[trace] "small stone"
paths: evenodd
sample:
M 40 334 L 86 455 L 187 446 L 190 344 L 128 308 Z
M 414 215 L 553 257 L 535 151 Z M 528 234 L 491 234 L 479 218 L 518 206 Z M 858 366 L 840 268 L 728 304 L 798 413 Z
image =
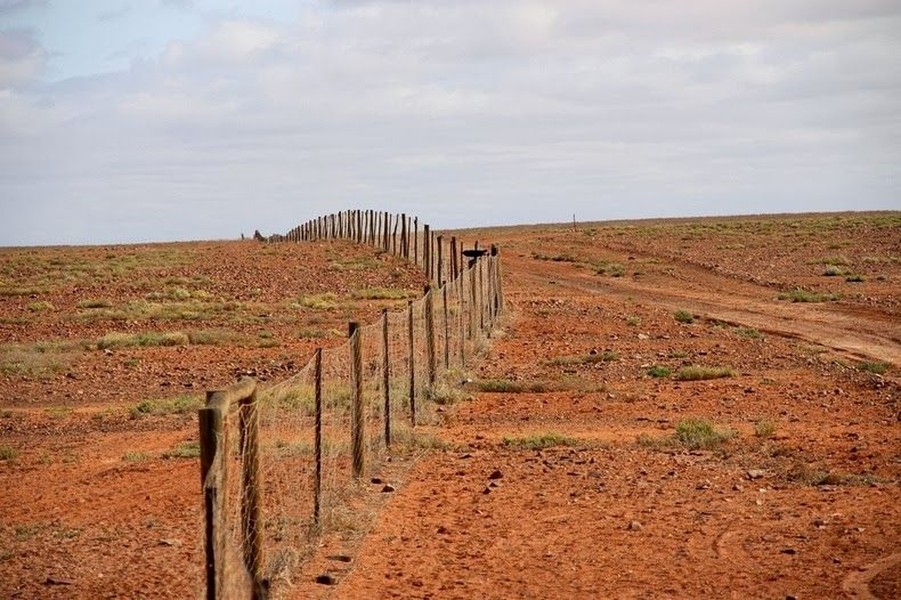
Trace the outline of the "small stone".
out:
M 326 585 L 336 585 L 337 581 L 333 575 L 329 573 L 324 573 L 319 575 L 315 578 L 315 582 L 319 584 Z
M 442 535 L 450 533 L 449 532 L 447 528 L 443 526 L 439 526 L 437 529 L 437 533 Z
M 162 546 L 173 547 L 180 547 L 182 544 L 181 540 L 175 539 L 160 539 L 158 544 Z
M 489 474 L 488 479 L 490 480 L 494 480 L 503 478 L 503 475 L 501 471 L 496 469 L 496 470 Z
M 491 493 L 492 489 L 491 487 L 487 486 L 483 489 L 482 494 L 487 495 Z
M 749 469 L 746 473 L 747 478 L 751 480 L 759 479 L 765 477 L 767 473 L 765 470 L 757 469 Z
M 383 492 L 381 493 L 389 493 L 394 492 L 397 490 L 396 489 L 393 485 L 389 484 L 385 484 L 381 491 Z
M 640 522 L 636 521 L 631 521 L 628 526 L 628 530 L 633 531 L 640 531 L 643 529 L 643 525 Z
M 793 555 L 797 554 L 797 550 L 793 548 L 784 548 L 780 551 L 782 554 Z
M 706 481 L 701 482 L 696 485 L 696 489 L 699 490 L 704 490 L 709 489 L 713 486 L 712 485 L 709 480 L 704 480 Z
M 378 477 L 373 477 L 372 479 L 371 477 L 371 483 L 374 484 L 381 484 L 385 482 L 380 478 Z
M 44 583 L 46 585 L 73 585 L 73 582 L 70 580 L 61 578 L 53 577 L 47 577 Z

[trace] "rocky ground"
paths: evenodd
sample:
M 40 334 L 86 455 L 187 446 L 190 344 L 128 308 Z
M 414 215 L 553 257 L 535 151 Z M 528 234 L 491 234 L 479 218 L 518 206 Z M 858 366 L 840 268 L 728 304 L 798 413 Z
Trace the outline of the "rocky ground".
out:
M 420 432 L 439 442 L 413 456 L 405 452 L 372 473 L 397 488 L 385 494 L 380 483 L 358 489 L 361 517 L 352 528 L 327 535 L 282 596 L 352 598 L 358 597 L 889 598 L 901 597 L 901 361 L 901 218 L 896 213 L 642 222 L 457 232 L 468 239 L 501 244 L 508 309 L 504 326 L 464 388 L 471 397 L 442 412 Z M 0 250 L 0 332 L 3 344 L 0 452 L 0 594 L 4 597 L 181 597 L 197 595 L 200 563 L 198 466 L 190 450 L 197 431 L 191 397 L 248 372 L 271 382 L 287 375 L 315 345 L 341 338 L 348 319 L 371 320 L 383 306 L 403 299 L 364 300 L 361 288 L 421 289 L 422 281 L 412 268 L 350 244 L 270 245 L 222 242 L 134 247 Z

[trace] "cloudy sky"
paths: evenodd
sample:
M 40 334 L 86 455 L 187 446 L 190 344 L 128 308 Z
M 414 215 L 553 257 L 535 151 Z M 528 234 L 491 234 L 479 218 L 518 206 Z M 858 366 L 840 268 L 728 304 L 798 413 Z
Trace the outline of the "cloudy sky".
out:
M 0 0 L 0 245 L 116 242 L 232 238 L 254 231 L 282 232 L 309 218 L 349 207 L 414 213 L 438 228 L 501 224 L 695 215 L 901 208 L 901 2 L 894 0 L 515 0 Z

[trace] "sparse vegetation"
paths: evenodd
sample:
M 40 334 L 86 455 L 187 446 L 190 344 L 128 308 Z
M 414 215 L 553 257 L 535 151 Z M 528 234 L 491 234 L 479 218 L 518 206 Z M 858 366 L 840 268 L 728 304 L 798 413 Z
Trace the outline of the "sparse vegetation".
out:
M 858 274 L 853 274 L 855 275 L 850 275 L 846 277 L 845 281 L 851 283 L 860 283 L 866 281 L 866 280 L 863 276 Z
M 750 327 L 736 327 L 736 334 L 743 338 L 752 339 L 762 339 L 763 337 L 762 333 L 758 330 L 754 328 Z
M 773 421 L 766 419 L 760 419 L 754 423 L 754 433 L 757 438 L 766 439 L 772 438 L 775 434 L 776 427 Z
M 96 341 L 97 348 L 102 350 L 134 346 L 144 347 L 157 346 L 177 346 L 188 345 L 191 341 L 187 334 L 180 332 L 154 332 L 135 334 L 111 332 Z
M 81 309 L 100 309 L 111 308 L 113 305 L 111 301 L 102 299 L 87 299 L 78 302 L 76 306 Z
M 163 453 L 162 457 L 166 459 L 170 459 L 189 458 L 187 459 L 198 458 L 200 455 L 200 450 L 199 443 L 194 441 L 189 442 L 184 442 L 177 445 L 173 448 Z
M 840 266 L 832 264 L 827 264 L 825 269 L 822 275 L 829 277 L 840 276 L 845 275 L 845 271 Z
M 410 290 L 386 288 L 376 287 L 378 288 L 367 288 L 352 292 L 352 298 L 358 300 L 401 300 L 417 296 L 416 292 Z
M 16 449 L 11 446 L 4 444 L 0 445 L 0 460 L 5 461 L 10 461 L 15 459 L 18 455 Z
M 859 364 L 859 369 L 863 371 L 881 375 L 887 372 L 889 368 L 890 364 L 886 362 L 876 361 L 867 361 Z
M 652 365 L 647 371 L 648 375 L 654 378 L 664 378 L 670 376 L 671 371 L 668 367 L 660 365 Z
M 673 315 L 676 321 L 686 324 L 692 324 L 695 319 L 694 315 L 690 312 L 685 310 L 678 310 Z
M 635 327 L 640 326 L 643 320 L 639 317 L 633 315 L 626 318 L 626 323 L 628 326 Z
M 502 441 L 503 445 L 510 448 L 533 450 L 538 450 L 561 446 L 575 446 L 579 444 L 577 439 L 554 432 L 547 432 L 549 433 L 538 434 L 522 437 L 504 437 Z
M 701 419 L 687 419 L 678 422 L 676 427 L 675 438 L 678 443 L 689 449 L 694 450 L 702 449 L 707 450 L 715 448 L 719 446 L 734 435 L 731 431 L 717 429 L 711 422 Z
M 706 380 L 731 377 L 734 376 L 734 371 L 728 367 L 715 367 L 691 365 L 680 368 L 674 375 L 675 379 L 682 381 L 691 381 Z
M 203 401 L 200 397 L 187 395 L 183 395 L 174 398 L 166 399 L 145 400 L 132 407 L 130 414 L 132 418 L 138 418 L 151 415 L 160 416 L 191 413 L 197 410 L 203 406 Z
M 150 455 L 144 452 L 134 451 L 128 451 L 123 454 L 122 459 L 125 462 L 140 462 L 145 461 L 150 459 L 152 457 Z
M 338 307 L 338 299 L 335 293 L 322 293 L 324 294 L 308 295 L 302 296 L 298 301 L 299 306 L 315 310 L 332 310 Z
M 619 360 L 619 354 L 611 350 L 605 350 L 601 352 L 593 351 L 587 354 L 582 355 L 558 357 L 550 360 L 548 364 L 559 365 L 569 365 L 592 364 L 606 362 L 614 362 Z
M 778 299 L 783 300 L 789 300 L 792 302 L 798 302 L 817 303 L 821 302 L 834 301 L 838 299 L 837 294 L 825 293 L 819 293 L 806 290 L 800 288 L 796 288 L 790 291 L 778 294 Z

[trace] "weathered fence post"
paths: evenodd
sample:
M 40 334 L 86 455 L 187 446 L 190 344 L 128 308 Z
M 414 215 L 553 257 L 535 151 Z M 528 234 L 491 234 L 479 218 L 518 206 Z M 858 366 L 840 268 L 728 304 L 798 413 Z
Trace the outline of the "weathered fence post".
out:
M 418 217 L 413 217 L 413 235 L 414 257 L 413 263 L 418 265 L 419 257 L 419 244 L 418 240 L 419 232 L 419 228 Z
M 434 387 L 436 380 L 437 371 L 436 364 L 436 351 L 434 321 L 434 297 L 432 289 L 427 287 L 423 298 L 424 302 L 425 337 L 426 347 L 427 371 L 430 389 Z
M 362 477 L 364 469 L 364 424 L 362 354 L 361 331 L 357 322 L 349 322 L 349 339 L 351 360 L 352 421 L 351 426 L 352 464 L 353 476 L 358 479 Z
M 437 253 L 437 286 L 443 286 L 444 283 L 443 278 L 443 235 L 438 235 L 436 239 Z
M 382 377 L 384 408 L 384 427 L 385 444 L 388 448 L 391 443 L 391 416 L 390 393 L 389 337 L 388 318 L 388 310 L 387 308 L 382 311 Z
M 401 256 L 405 259 L 409 257 L 409 249 L 408 230 L 407 219 L 406 215 L 402 213 L 401 218 Z
M 314 440 L 315 465 L 314 480 L 314 506 L 313 517 L 314 523 L 317 528 L 321 526 L 321 498 L 322 476 L 322 348 L 317 348 L 315 354 L 314 361 L 314 397 L 315 407 Z
M 206 593 L 207 600 L 216 600 L 223 587 L 222 582 L 226 568 L 225 527 L 224 501 L 226 492 L 223 480 L 226 461 L 222 455 L 225 450 L 223 435 L 224 431 L 223 415 L 220 408 L 207 406 L 198 410 L 199 428 L 201 479 L 203 495 L 205 522 L 205 533 L 204 537 Z M 207 394 L 208 401 L 211 393 Z
M 411 422 L 414 427 L 416 423 L 415 392 L 415 378 L 414 335 L 413 302 L 409 300 L 407 311 L 407 343 L 408 355 L 409 377 L 409 399 L 411 415 Z
M 251 576 L 253 587 L 252 600 L 262 600 L 265 593 L 262 574 L 263 558 L 262 515 L 262 483 L 260 477 L 259 418 L 256 401 L 256 389 L 250 395 L 239 402 L 240 445 L 243 458 L 241 515 L 244 562 Z
M 443 314 L 444 338 L 444 367 L 446 371 L 450 368 L 450 335 L 449 320 L 448 297 L 448 293 L 447 289 L 448 283 L 444 283 L 442 286 Z
M 430 226 L 424 223 L 423 228 L 423 267 L 427 281 L 431 282 L 433 277 L 431 269 L 431 250 L 429 242 L 430 242 Z

